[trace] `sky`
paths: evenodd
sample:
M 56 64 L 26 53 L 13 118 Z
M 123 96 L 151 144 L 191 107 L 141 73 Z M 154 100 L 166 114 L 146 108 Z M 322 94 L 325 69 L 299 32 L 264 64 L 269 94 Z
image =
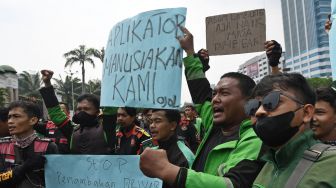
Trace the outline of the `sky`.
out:
M 92 48 L 100 49 L 106 45 L 109 33 L 113 26 L 120 21 L 146 11 L 165 8 L 186 7 L 187 9 L 186 27 L 193 34 L 194 38 L 195 51 L 206 47 L 205 32 L 205 18 L 210 16 L 244 11 L 263 8 L 266 10 L 266 40 L 273 39 L 284 45 L 281 6 L 280 0 L 124 0 L 120 1 L 112 0 L 0 0 L 0 49 L 1 61 L 0 65 L 9 65 L 16 69 L 19 74 L 23 71 L 35 72 L 44 69 L 49 69 L 55 72 L 54 77 L 59 78 L 59 74 L 63 79 L 70 70 L 69 68 L 64 69 L 65 59 L 62 54 L 79 47 L 78 46 L 83 44 Z M 216 84 L 219 80 L 220 76 L 226 72 L 237 71 L 240 64 L 253 57 L 262 53 L 263 52 L 251 53 L 234 55 L 216 56 L 210 56 L 210 69 L 206 74 L 211 84 Z M 86 65 L 86 81 L 93 79 L 101 79 L 102 71 L 102 63 L 96 58 L 94 68 L 90 65 Z M 183 78 L 182 87 L 181 102 L 192 102 L 187 87 L 186 82 Z M 73 75 L 81 79 L 80 67 L 76 65 L 71 68 L 72 72 L 79 71 Z

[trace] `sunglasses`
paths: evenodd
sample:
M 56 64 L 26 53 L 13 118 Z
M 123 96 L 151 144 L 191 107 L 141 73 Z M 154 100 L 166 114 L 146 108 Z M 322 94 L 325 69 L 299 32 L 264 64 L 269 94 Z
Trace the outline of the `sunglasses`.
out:
M 273 91 L 269 93 L 260 101 L 256 99 L 252 99 L 247 102 L 244 107 L 244 108 L 246 115 L 250 116 L 254 116 L 259 107 L 262 105 L 263 107 L 266 111 L 270 112 L 274 110 L 278 107 L 280 100 L 280 95 L 282 95 L 288 98 L 301 105 L 305 105 L 302 102 L 296 99 L 291 96 L 285 94 L 280 91 Z

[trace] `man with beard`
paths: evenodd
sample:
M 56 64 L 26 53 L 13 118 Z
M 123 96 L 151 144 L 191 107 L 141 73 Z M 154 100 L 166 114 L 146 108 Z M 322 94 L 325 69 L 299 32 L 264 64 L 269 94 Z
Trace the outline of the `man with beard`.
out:
M 42 155 L 49 154 L 56 154 L 58 153 L 56 144 L 47 139 L 42 139 L 38 137 L 33 128 L 33 126 L 37 124 L 41 115 L 41 113 L 38 106 L 32 102 L 18 101 L 19 102 L 14 102 L 9 105 L 8 120 L 8 129 L 11 137 L 8 137 L 0 139 L 0 187 L 3 188 L 10 187 L 25 188 L 44 187 L 45 184 L 44 179 L 44 167 L 45 159 Z
M 46 105 L 51 121 L 55 123 L 59 130 L 61 130 L 63 134 L 70 141 L 70 153 L 75 154 L 109 154 L 114 153 L 115 143 L 116 110 L 114 108 L 110 108 L 109 116 L 108 114 L 103 115 L 103 123 L 100 123 L 98 117 L 99 111 L 99 100 L 94 94 L 83 94 L 78 97 L 76 110 L 71 121 L 67 115 L 62 111 L 50 81 L 54 72 L 47 70 L 41 70 L 42 77 L 45 87 L 41 88 L 40 92 Z
M 194 103 L 201 117 L 205 127 L 205 135 L 196 153 L 196 157 L 191 169 L 181 168 L 169 162 L 163 150 L 156 150 L 146 149 L 141 156 L 140 161 L 140 167 L 144 174 L 150 177 L 157 177 L 161 179 L 165 182 L 178 188 L 183 187 L 197 188 L 212 187 L 251 187 L 252 183 L 262 167 L 263 163 L 258 160 L 261 150 L 262 142 L 253 131 L 252 124 L 247 115 L 245 115 L 244 108 L 245 103 L 249 98 L 255 84 L 253 80 L 247 76 L 242 74 L 233 72 L 224 74 L 212 92 L 209 81 L 206 79 L 200 59 L 194 55 L 193 36 L 186 28 L 182 27 L 181 28 L 185 35 L 179 39 L 181 46 L 188 55 L 184 58 L 185 72 L 190 92 Z

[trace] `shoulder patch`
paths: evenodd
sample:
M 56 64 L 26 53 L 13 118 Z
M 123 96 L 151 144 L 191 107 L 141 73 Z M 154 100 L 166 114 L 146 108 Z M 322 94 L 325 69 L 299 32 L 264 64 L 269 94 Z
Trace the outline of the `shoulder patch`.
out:
M 148 133 L 143 129 L 139 127 L 135 127 L 137 128 L 135 130 L 139 133 L 137 134 L 139 138 L 140 137 L 143 135 L 148 136 L 146 137 L 150 137 L 149 133 Z

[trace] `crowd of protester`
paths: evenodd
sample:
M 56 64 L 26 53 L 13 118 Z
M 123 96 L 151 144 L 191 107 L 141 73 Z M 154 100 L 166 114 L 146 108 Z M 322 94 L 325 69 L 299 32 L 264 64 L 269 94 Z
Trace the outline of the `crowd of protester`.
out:
M 185 36 L 178 38 L 181 46 L 187 55 L 184 59 L 185 75 L 193 104 L 185 104 L 180 110 L 166 109 L 138 109 L 131 107 L 108 107 L 100 108 L 97 96 L 90 94 L 84 94 L 78 97 L 75 113 L 71 118 L 67 104 L 58 101 L 51 83 L 53 70 L 41 70 L 44 86 L 39 90 L 48 111 L 48 121 L 40 121 L 42 115 L 37 104 L 27 101 L 16 101 L 0 109 L 0 188 L 15 187 L 25 188 L 45 186 L 44 175 L 45 154 L 128 155 L 140 155 L 140 168 L 146 176 L 162 179 L 164 188 L 174 187 L 178 188 L 257 187 L 336 187 L 334 164 L 336 160 L 336 89 L 331 86 L 312 90 L 304 77 L 297 73 L 282 73 L 278 66 L 282 51 L 281 45 L 274 40 L 265 42 L 265 49 L 272 74 L 264 77 L 257 85 L 250 77 L 233 71 L 222 75 L 213 90 L 205 74 L 209 67 L 209 56 L 206 49 L 202 49 L 195 53 L 192 34 L 184 27 L 180 27 Z M 332 24 L 327 22 L 325 27 L 328 32 Z

